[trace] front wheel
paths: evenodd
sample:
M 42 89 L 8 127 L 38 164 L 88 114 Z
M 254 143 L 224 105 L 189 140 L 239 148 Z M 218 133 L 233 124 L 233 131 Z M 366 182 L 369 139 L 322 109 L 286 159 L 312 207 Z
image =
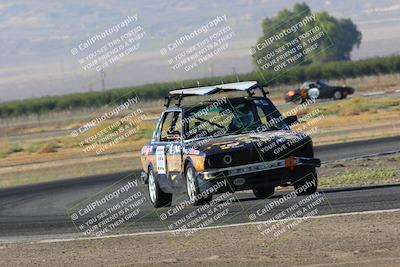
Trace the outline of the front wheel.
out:
M 148 179 L 148 187 L 150 199 L 151 202 L 155 208 L 162 207 L 171 206 L 172 198 L 172 194 L 166 193 L 161 190 L 159 186 L 157 178 L 156 178 L 152 169 L 149 170 Z
M 318 181 L 316 171 L 313 171 L 305 177 L 300 180 L 295 182 L 294 185 L 295 190 L 297 193 L 297 195 L 309 195 L 314 194 L 317 190 L 318 185 Z
M 341 91 L 335 91 L 333 95 L 333 99 L 335 100 L 339 100 L 343 98 L 343 95 Z
M 193 166 L 189 163 L 187 167 L 186 168 L 185 173 L 187 192 L 188 197 L 191 203 L 196 206 L 199 205 L 203 205 L 209 203 L 212 199 L 212 194 L 210 193 L 204 196 L 200 193 L 198 181 L 196 177 L 196 172 Z
M 256 198 L 261 199 L 265 199 L 271 197 L 275 192 L 275 187 L 267 187 L 265 188 L 257 188 L 253 189 L 253 192 L 256 197 Z
M 300 96 L 293 98 L 292 101 L 294 104 L 299 105 L 305 102 L 305 100 Z

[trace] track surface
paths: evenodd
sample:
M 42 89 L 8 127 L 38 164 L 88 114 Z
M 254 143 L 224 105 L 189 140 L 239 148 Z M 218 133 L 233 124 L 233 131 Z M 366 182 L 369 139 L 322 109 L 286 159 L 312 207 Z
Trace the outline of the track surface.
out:
M 120 184 L 126 184 L 127 179 L 132 180 L 138 171 L 131 173 L 121 173 L 73 179 L 0 190 L 0 241 L 24 239 L 35 236 L 35 238 L 78 236 L 78 231 L 67 213 L 71 214 L 71 208 L 90 197 L 110 186 L 119 187 L 115 183 L 126 177 Z M 356 188 L 326 189 L 320 191 L 325 200 L 318 207 L 318 215 L 358 211 L 400 208 L 400 185 L 389 185 L 387 186 L 379 186 Z M 388 138 L 354 142 L 343 144 L 322 146 L 316 148 L 316 156 L 325 162 L 335 160 L 400 150 L 400 136 Z M 171 208 L 153 209 L 147 200 L 140 207 L 140 213 L 117 231 L 124 232 L 136 232 L 160 230 L 168 230 L 168 226 L 198 208 L 196 207 L 186 207 L 177 213 L 161 221 L 159 214 L 167 212 Z M 237 200 L 228 205 L 229 214 L 217 222 L 217 224 L 225 224 L 249 222 L 249 215 L 256 212 L 267 204 L 278 199 L 289 192 L 280 191 L 274 197 L 266 200 L 259 200 L 254 198 L 253 194 L 245 192 L 239 192 L 234 195 Z M 255 220 L 268 220 L 274 215 L 294 204 L 295 200 L 290 200 L 275 208 L 262 216 L 258 216 Z M 185 195 L 174 197 L 173 207 L 186 199 Z M 141 185 L 131 190 L 140 191 L 147 197 L 146 189 Z M 112 206 L 107 203 L 95 211 L 104 210 Z M 306 198 L 299 196 L 296 201 Z

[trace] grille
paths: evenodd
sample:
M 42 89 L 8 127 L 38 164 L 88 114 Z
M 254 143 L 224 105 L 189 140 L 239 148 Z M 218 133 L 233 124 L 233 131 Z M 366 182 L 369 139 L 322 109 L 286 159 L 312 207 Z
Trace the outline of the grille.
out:
M 208 156 L 206 160 L 207 164 L 209 168 L 222 168 L 242 165 L 254 163 L 259 161 L 258 157 L 256 156 L 256 152 L 252 149 L 245 149 L 247 150 L 230 151 L 226 151 L 228 152 L 224 153 Z M 230 164 L 226 164 L 223 159 L 225 155 L 229 155 L 232 157 L 232 161 Z
M 254 147 L 234 151 L 230 150 L 223 153 L 207 156 L 206 160 L 206 164 L 207 168 L 222 168 L 242 165 L 256 163 L 265 161 L 269 161 L 281 159 L 291 156 L 308 157 L 313 157 L 312 142 L 305 144 L 304 140 L 296 143 L 277 153 L 275 153 L 275 150 L 278 146 L 270 149 L 264 150 L 259 149 L 253 146 Z M 225 155 L 229 155 L 232 157 L 232 161 L 230 164 L 226 164 L 223 159 Z

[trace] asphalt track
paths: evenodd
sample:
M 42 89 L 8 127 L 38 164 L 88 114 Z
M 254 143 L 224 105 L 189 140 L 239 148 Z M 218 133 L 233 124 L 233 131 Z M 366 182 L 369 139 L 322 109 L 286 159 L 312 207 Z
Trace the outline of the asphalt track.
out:
M 109 201 L 98 207 L 84 216 L 78 217 L 74 225 L 71 215 L 86 207 L 87 203 L 104 196 L 138 177 L 138 170 L 131 173 L 126 172 L 58 181 L 0 190 L 0 241 L 35 240 L 39 239 L 83 236 L 77 227 L 96 215 L 108 210 L 121 200 L 126 199 L 126 195 L 121 194 L 118 200 Z M 400 208 L 400 185 L 393 185 L 351 188 L 325 189 L 320 191 L 321 202 L 317 204 L 318 211 L 317 215 Z M 161 230 L 168 230 L 171 224 L 175 228 L 186 224 L 181 222 L 193 213 L 204 214 L 207 210 L 199 212 L 198 207 L 186 206 L 180 209 L 186 198 L 185 194 L 174 197 L 172 207 L 154 210 L 148 202 L 146 189 L 140 184 L 128 191 L 131 196 L 134 192 L 141 192 L 136 194 L 143 202 L 131 209 L 132 216 L 125 222 L 110 233 L 130 233 Z M 279 200 L 290 191 L 280 191 L 271 198 L 266 200 L 255 199 L 252 193 L 246 192 L 239 192 L 226 198 L 230 199 L 234 198 L 233 202 L 222 200 L 214 205 L 219 207 L 213 215 L 221 214 L 221 216 L 212 222 L 209 226 L 237 223 L 245 223 L 251 221 L 250 217 L 255 216 L 254 221 L 261 221 L 272 219 L 279 213 L 291 207 L 306 197 L 300 196 L 293 199 L 289 199 L 263 214 L 262 209 L 271 202 Z M 323 162 L 358 157 L 375 154 L 384 154 L 388 152 L 400 151 L 400 136 L 316 147 L 316 154 Z M 161 219 L 162 213 L 167 215 L 165 219 Z

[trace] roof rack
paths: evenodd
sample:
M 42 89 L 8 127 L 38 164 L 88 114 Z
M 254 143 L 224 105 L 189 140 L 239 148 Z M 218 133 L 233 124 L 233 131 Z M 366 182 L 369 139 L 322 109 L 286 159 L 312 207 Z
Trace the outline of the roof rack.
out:
M 172 99 L 176 100 L 175 106 L 180 106 L 181 102 L 184 97 L 195 96 L 202 96 L 211 95 L 222 92 L 233 91 L 247 91 L 250 97 L 254 95 L 253 89 L 260 89 L 264 97 L 269 93 L 264 90 L 263 85 L 259 85 L 257 81 L 247 81 L 245 82 L 241 82 L 222 84 L 210 86 L 202 87 L 190 88 L 175 90 L 169 92 L 169 96 L 165 97 L 166 102 L 165 102 L 164 106 L 169 107 Z

